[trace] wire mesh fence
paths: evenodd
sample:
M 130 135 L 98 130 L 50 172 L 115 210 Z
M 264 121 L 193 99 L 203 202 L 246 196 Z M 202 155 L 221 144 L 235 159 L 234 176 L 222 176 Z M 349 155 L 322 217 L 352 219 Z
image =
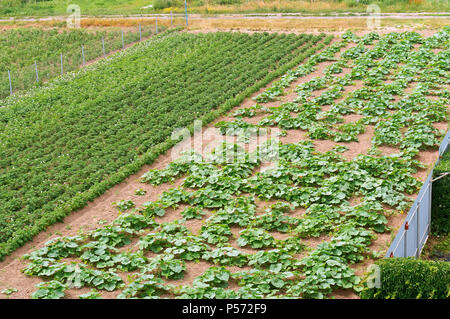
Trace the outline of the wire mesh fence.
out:
M 131 29 L 112 32 L 103 32 L 98 34 L 98 38 L 82 45 L 78 48 L 64 52 L 54 52 L 44 60 L 36 61 L 30 65 L 17 67 L 13 66 L 8 70 L 0 72 L 0 98 L 2 98 L 15 93 L 13 92 L 29 89 L 37 86 L 59 75 L 76 70 L 96 59 L 104 57 L 112 52 L 124 49 L 128 45 L 143 40 L 164 30 L 166 27 L 157 24 L 157 19 L 154 24 L 146 25 L 139 25 Z
M 424 183 L 418 195 L 393 241 L 387 252 L 385 257 L 419 257 L 422 250 L 427 240 L 430 233 L 431 219 L 431 211 L 432 189 L 433 175 L 434 167 L 437 165 L 438 161 L 437 161 Z M 441 144 L 439 150 L 439 154 L 440 156 L 448 149 L 450 141 L 450 131 L 448 131 Z

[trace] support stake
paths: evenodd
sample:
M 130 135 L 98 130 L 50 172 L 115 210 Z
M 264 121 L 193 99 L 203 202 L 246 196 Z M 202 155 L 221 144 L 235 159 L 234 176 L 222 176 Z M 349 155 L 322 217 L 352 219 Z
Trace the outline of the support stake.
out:
M 39 82 L 38 71 L 37 67 L 37 63 L 35 60 L 35 66 L 36 80 L 37 84 Z
M 188 26 L 188 21 L 187 6 L 187 1 L 185 0 L 185 14 L 186 22 L 186 26 Z
M 105 49 L 104 37 L 102 37 L 102 47 L 103 55 L 105 58 L 106 54 Z
M 63 73 L 63 56 L 62 52 L 60 57 L 61 63 L 61 76 Z
M 10 70 L 8 70 L 9 83 L 10 89 L 10 95 L 12 95 L 12 84 Z
M 84 46 L 83 45 L 81 46 L 82 52 L 82 56 L 83 66 L 85 63 L 85 57 L 84 50 Z

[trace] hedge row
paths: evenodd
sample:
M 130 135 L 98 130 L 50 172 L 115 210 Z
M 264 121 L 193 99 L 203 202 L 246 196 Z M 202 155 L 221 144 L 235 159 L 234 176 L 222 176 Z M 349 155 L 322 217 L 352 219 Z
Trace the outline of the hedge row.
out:
M 396 258 L 382 259 L 376 262 L 379 267 L 380 280 L 378 288 L 365 288 L 360 294 L 361 298 L 366 299 L 447 299 L 450 295 L 450 264 L 447 262 L 418 260 L 411 257 L 407 258 Z M 376 283 L 372 276 L 371 282 Z

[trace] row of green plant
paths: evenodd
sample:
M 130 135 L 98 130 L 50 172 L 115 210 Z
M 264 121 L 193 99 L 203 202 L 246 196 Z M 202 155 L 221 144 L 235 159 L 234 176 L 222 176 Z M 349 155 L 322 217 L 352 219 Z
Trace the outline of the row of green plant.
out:
M 343 193 L 341 206 L 329 200 L 328 192 L 318 191 L 318 197 L 305 196 L 305 202 L 279 201 L 266 209 L 264 213 L 258 212 L 254 197 L 239 195 L 243 192 L 261 196 L 248 179 L 260 162 L 226 163 L 218 156 L 216 161 L 198 162 L 198 157 L 190 154 L 172 163 L 164 170 L 154 170 L 142 177 L 146 182 L 158 185 L 169 180 L 161 180 L 161 176 L 177 178 L 186 175 L 183 186 L 192 189 L 189 193 L 182 188 L 173 188 L 163 193 L 157 201 L 144 203 L 139 209 L 130 199 L 113 203 L 120 213 L 118 218 L 110 224 L 79 236 L 58 238 L 46 243 L 46 246 L 25 256 L 29 263 L 24 270 L 24 274 L 49 279 L 49 283 L 39 285 L 35 298 L 55 298 L 63 293 L 55 294 L 51 288 L 58 289 L 89 287 L 101 290 L 124 289 L 118 297 L 135 298 L 166 296 L 186 298 L 250 298 L 282 297 L 323 298 L 337 288 L 360 290 L 360 280 L 348 265 L 377 255 L 368 248 L 377 235 L 389 230 L 383 207 L 376 201 L 367 201 L 355 206 L 348 206 Z M 282 161 L 295 167 L 299 164 L 290 161 L 301 153 L 312 159 L 308 169 L 323 169 L 327 158 L 331 157 L 338 163 L 345 163 L 336 151 L 317 154 L 309 141 L 305 143 L 281 145 Z M 213 264 L 190 285 L 179 286 L 170 282 L 185 277 L 187 262 L 202 260 Z M 331 237 L 331 241 L 321 243 L 307 256 L 299 260 L 296 255 L 307 249 L 301 238 L 318 237 L 325 234 Z M 156 219 L 177 208 L 181 204 L 190 205 L 181 212 L 183 219 L 159 224 Z M 194 218 L 203 218 L 207 210 L 212 214 L 204 222 L 198 234 L 194 234 L 184 225 L 185 221 Z M 305 218 L 290 216 L 297 206 L 307 207 Z M 260 250 L 254 253 L 246 253 L 230 245 L 235 239 L 238 246 Z M 254 269 L 231 273 L 226 266 L 248 266 Z M 272 236 L 273 231 L 293 234 L 288 239 L 278 240 Z M 328 162 L 329 169 L 323 174 L 346 175 Z M 132 272 L 127 287 L 117 272 Z M 234 238 L 230 227 L 241 227 L 238 237 Z M 232 281 L 240 287 L 238 291 L 227 290 Z M 78 258 L 81 262 L 66 263 L 65 258 Z M 130 245 L 135 237 L 140 239 L 134 248 Z M 159 255 L 151 258 L 146 257 L 147 251 Z M 389 160 L 381 170 L 386 171 L 391 164 Z M 242 181 L 237 189 L 228 185 Z M 304 171 L 303 175 L 318 175 L 314 172 Z M 258 173 L 255 178 L 262 178 Z
M 325 70 L 323 77 L 316 77 L 296 87 L 298 96 L 294 101 L 281 104 L 279 106 L 257 110 L 258 114 L 270 114 L 254 125 L 246 123 L 242 118 L 255 115 L 255 108 L 244 109 L 235 114 L 236 120 L 230 123 L 217 123 L 223 133 L 231 127 L 235 130 L 271 126 L 276 126 L 284 130 L 299 129 L 306 131 L 311 139 L 327 139 L 336 142 L 358 141 L 358 135 L 364 133 L 368 125 L 373 125 L 375 130 L 370 154 L 379 154 L 378 146 L 385 145 L 399 148 L 399 154 L 405 158 L 413 159 L 420 150 L 439 145 L 439 140 L 446 132 L 437 130 L 432 124 L 436 122 L 442 122 L 448 119 L 447 107 L 449 99 L 445 86 L 449 81 L 445 75 L 448 70 L 450 55 L 448 48 L 449 34 L 446 29 L 432 37 L 423 40 L 418 33 L 392 33 L 381 38 L 375 33 L 368 34 L 360 39 L 356 39 L 350 34 L 344 35 L 344 40 L 334 44 L 299 68 L 298 72 L 303 75 L 313 73 L 316 64 L 325 61 L 334 61 Z M 255 98 L 258 103 L 276 100 L 282 89 L 272 87 Z M 345 87 L 353 84 L 357 80 L 364 80 L 364 86 L 343 97 Z M 349 41 L 356 41 L 357 45 L 343 53 L 340 59 L 335 59 L 333 55 Z M 418 82 L 411 93 L 394 103 L 396 96 L 402 95 L 404 90 L 414 82 Z M 344 115 L 357 114 L 362 117 L 354 122 L 344 123 Z M 351 72 L 337 78 L 344 68 L 351 68 Z M 312 93 L 317 90 L 325 90 L 318 96 L 313 98 Z M 418 51 L 411 51 L 415 43 L 421 45 Z M 365 46 L 372 43 L 378 40 L 372 49 L 368 50 Z M 329 105 L 328 111 L 321 111 L 324 105 Z M 443 49 L 434 55 L 433 49 Z M 429 99 L 430 94 L 438 99 Z M 397 68 L 398 63 L 404 64 Z
M 19 97 L 8 98 L 2 101 L 4 107 L 0 109 L 0 202 L 0 254 L 2 258 L 25 243 L 42 230 L 80 208 L 154 159 L 177 142 L 169 139 L 174 128 L 192 125 L 193 120 L 201 118 L 206 124 L 238 104 L 246 97 L 301 62 L 312 53 L 312 39 L 325 36 L 257 33 L 253 35 L 223 32 L 197 35 L 170 31 L 76 73 L 53 81 L 46 86 Z

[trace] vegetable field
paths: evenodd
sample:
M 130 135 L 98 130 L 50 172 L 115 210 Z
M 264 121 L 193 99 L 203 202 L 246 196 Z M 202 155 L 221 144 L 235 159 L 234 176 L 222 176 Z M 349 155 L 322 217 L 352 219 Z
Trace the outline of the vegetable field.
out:
M 63 30 L 56 28 L 47 30 L 38 28 L 16 28 L 0 32 L 0 98 L 7 97 L 10 93 L 8 70 L 12 79 L 12 87 L 14 91 L 21 89 L 27 89 L 36 85 L 36 68 L 40 84 L 44 80 L 48 80 L 61 74 L 61 53 L 62 55 L 63 72 L 75 71 L 83 64 L 82 45 L 85 62 L 103 56 L 102 37 L 104 45 L 104 53 L 106 54 L 122 48 L 122 31 L 113 28 L 102 31 L 88 31 L 83 29 Z M 140 37 L 139 29 L 137 27 L 132 30 L 124 31 L 123 45 L 138 41 Z M 143 26 L 141 30 L 141 37 L 148 37 L 156 32 L 155 26 Z M 160 32 L 165 28 L 160 26 Z
M 332 37 L 306 35 L 217 33 L 198 35 L 169 31 L 75 73 L 56 80 L 23 96 L 6 99 L 1 102 L 0 119 L 0 256 L 3 257 L 22 245 L 48 226 L 62 220 L 69 213 L 82 207 L 131 174 L 137 172 L 141 166 L 152 161 L 174 143 L 167 139 L 175 128 L 191 124 L 195 119 L 205 116 L 211 120 L 215 116 L 211 112 L 220 106 L 224 109 L 237 105 L 243 98 L 272 80 L 293 63 L 297 64 L 330 41 Z
M 221 105 L 263 78 L 268 72 L 300 56 L 298 63 L 264 90 L 211 125 L 227 140 L 216 145 L 212 152 L 187 151 L 163 167 L 152 168 L 139 177 L 139 188 L 120 192 L 110 204 L 115 213 L 114 218 L 70 236 L 56 237 L 26 255 L 24 275 L 45 280 L 33 294 L 34 298 L 78 297 L 83 298 L 117 297 L 122 298 L 327 298 L 343 292 L 358 294 L 363 288 L 365 267 L 384 255 L 398 221 L 411 204 L 420 187 L 428 166 L 433 163 L 440 140 L 448 128 L 450 69 L 450 30 L 446 28 L 427 38 L 415 32 L 356 35 L 350 32 L 335 40 L 324 36 L 220 33 L 200 35 L 168 34 L 114 61 L 108 62 L 69 81 L 16 102 L 2 111 L 2 160 L 2 190 L 2 228 L 3 252 L 9 252 L 31 237 L 26 236 L 63 217 L 55 212 L 82 192 L 93 187 L 167 137 L 173 128 L 185 125 Z M 262 143 L 255 142 L 267 132 L 277 132 Z M 113 96 L 97 92 L 109 92 L 119 88 Z

